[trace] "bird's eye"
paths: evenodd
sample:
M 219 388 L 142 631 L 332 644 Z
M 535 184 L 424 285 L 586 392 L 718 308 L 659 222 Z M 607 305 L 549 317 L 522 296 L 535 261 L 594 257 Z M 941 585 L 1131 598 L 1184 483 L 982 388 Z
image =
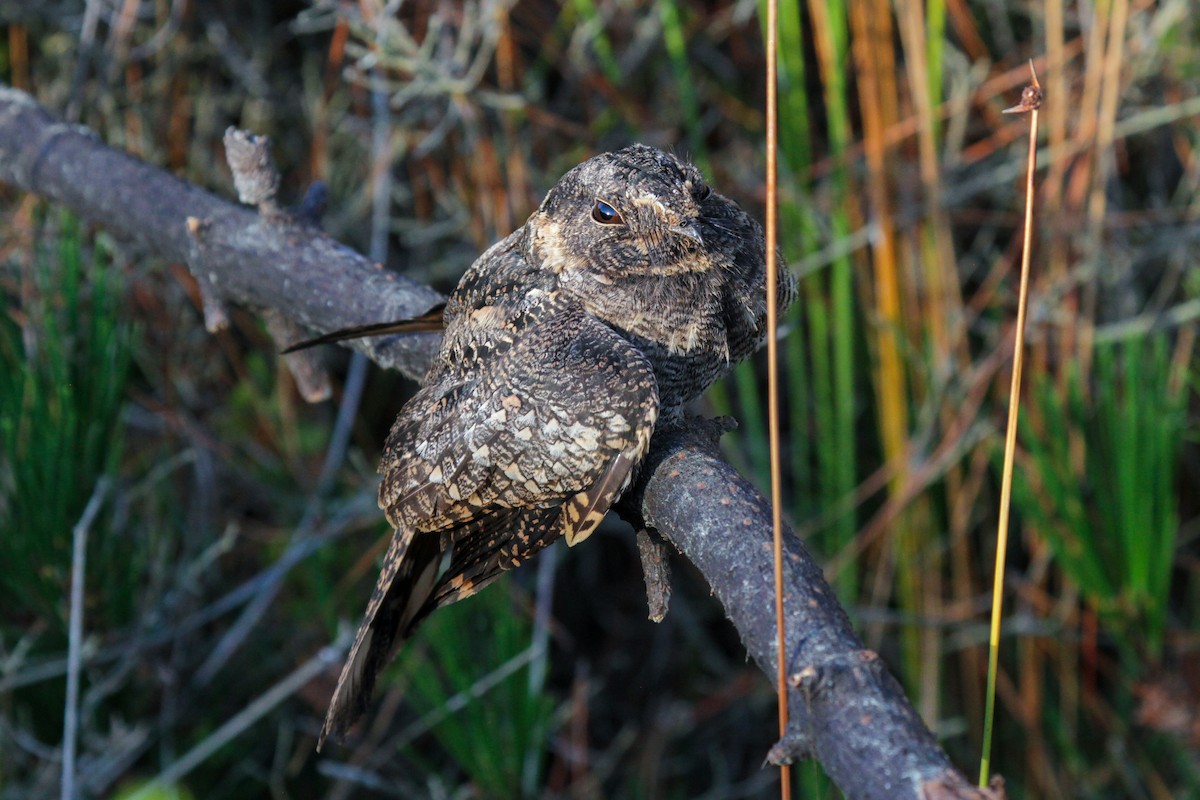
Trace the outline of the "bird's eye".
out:
M 596 221 L 603 224 L 624 224 L 624 220 L 614 207 L 599 199 L 596 199 L 592 212 L 592 218 Z
M 706 184 L 701 184 L 695 192 L 694 196 L 697 202 L 702 202 L 710 196 L 712 192 L 711 188 Z

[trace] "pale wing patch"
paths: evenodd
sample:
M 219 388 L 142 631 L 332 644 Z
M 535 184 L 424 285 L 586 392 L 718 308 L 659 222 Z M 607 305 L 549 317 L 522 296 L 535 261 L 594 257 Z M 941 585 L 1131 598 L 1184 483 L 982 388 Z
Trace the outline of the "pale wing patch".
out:
M 603 519 L 611 505 L 623 490 L 630 479 L 633 461 L 627 453 L 621 453 L 615 457 L 606 471 L 592 487 L 576 494 L 564 503 L 560 517 L 561 528 L 568 545 L 573 547 L 590 536 Z

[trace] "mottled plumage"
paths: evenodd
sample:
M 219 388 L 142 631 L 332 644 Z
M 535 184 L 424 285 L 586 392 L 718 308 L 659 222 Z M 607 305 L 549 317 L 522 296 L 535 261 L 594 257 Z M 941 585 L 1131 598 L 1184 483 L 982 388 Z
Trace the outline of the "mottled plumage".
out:
M 761 228 L 733 202 L 711 190 L 693 166 L 657 149 L 636 145 L 592 158 L 565 174 L 525 225 L 487 250 L 469 269 L 445 305 L 443 342 L 421 389 L 402 409 L 385 444 L 379 501 L 395 531 L 380 576 L 334 694 L 320 739 L 339 734 L 366 709 L 376 676 L 398 646 L 432 610 L 472 594 L 562 536 L 572 546 L 590 535 L 628 484 L 646 452 L 656 421 L 679 410 L 761 342 L 765 326 L 764 243 Z M 782 269 L 778 287 L 781 307 L 794 296 L 794 279 Z

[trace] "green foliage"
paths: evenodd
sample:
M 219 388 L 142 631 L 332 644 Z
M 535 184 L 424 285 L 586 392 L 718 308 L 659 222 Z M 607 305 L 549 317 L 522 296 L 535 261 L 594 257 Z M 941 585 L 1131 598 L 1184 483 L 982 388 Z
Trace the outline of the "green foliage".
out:
M 486 798 L 538 797 L 549 737 L 553 730 L 554 699 L 545 692 L 533 663 L 546 656 L 532 649 L 532 626 L 528 618 L 513 608 L 507 577 L 474 597 L 440 610 L 426 622 L 403 663 L 411 681 L 410 699 L 418 709 L 435 718 L 446 715 L 432 727 L 432 734 Z M 518 664 L 523 665 L 493 683 L 499 671 Z
M 94 253 L 85 255 L 86 240 L 75 221 L 65 216 L 56 235 L 51 226 L 38 232 L 30 273 L 20 281 L 21 307 L 0 317 L 0 527 L 0 562 L 10 566 L 0 571 L 0 588 L 7 617 L 19 623 L 28 615 L 53 620 L 64 631 L 71 553 L 71 531 L 92 494 L 99 476 L 112 473 L 122 451 L 122 425 L 119 417 L 130 361 L 131 328 L 123 315 L 119 283 L 100 244 L 94 242 Z M 104 610 L 124 618 L 130 611 L 133 585 L 120 586 L 122 574 L 131 585 L 133 580 L 126 546 L 97 535 L 89 555 L 89 576 L 105 576 L 106 589 L 94 595 Z M 16 297 L 5 299 L 5 306 L 13 307 Z
M 790 268 L 800 267 L 801 286 L 798 299 L 782 323 L 788 329 L 787 341 L 781 343 L 781 384 L 784 388 L 783 426 L 792 438 L 785 451 L 794 487 L 788 507 L 795 520 L 808 520 L 824 512 L 825 520 L 814 539 L 820 552 L 834 554 L 853 541 L 857 528 L 854 503 L 848 502 L 857 481 L 858 415 L 861 405 L 856 396 L 856 351 L 862 322 L 852 287 L 852 260 L 845 251 L 811 266 L 804 259 L 815 251 L 846 240 L 852 229 L 845 208 L 855 193 L 841 159 L 851 140 L 851 83 L 845 70 L 849 57 L 845 6 L 841 2 L 830 4 L 826 31 L 806 31 L 800 4 L 780 4 L 778 38 L 780 199 L 779 204 L 780 246 Z M 811 124 L 812 110 L 823 105 L 810 95 L 806 79 L 805 36 L 824 35 L 833 43 L 832 64 L 816 64 L 824 83 L 824 110 L 830 154 L 836 159 L 829 190 L 836 199 L 833 210 L 819 209 L 814 194 L 819 185 L 801 177 L 811 174 L 821 132 Z M 752 448 L 752 461 L 760 485 L 767 486 L 766 422 L 758 420 L 766 403 L 746 366 L 734 373 L 739 419 L 748 419 L 747 438 L 760 437 Z M 845 570 L 833 579 L 841 597 L 848 602 L 857 592 L 856 574 Z M 765 5 L 760 4 L 760 20 L 766 20 Z
M 1179 460 L 1186 427 L 1187 386 L 1169 356 L 1167 336 L 1160 334 L 1097 347 L 1092 379 L 1085 384 L 1078 368 L 1071 370 L 1066 393 L 1061 393 L 1044 378 L 1037 383 L 1035 407 L 1041 426 L 1024 425 L 1021 442 L 1028 451 L 1032 469 L 1017 470 L 1013 486 L 1016 506 L 1053 550 L 1057 561 L 1094 609 L 1122 635 L 1119 642 L 1142 646 L 1156 657 L 1161 651 L 1171 574 L 1178 532 L 1177 487 Z
M 688 39 L 683 16 L 684 12 L 673 0 L 659 0 L 656 4 L 662 27 L 663 41 L 667 57 L 674 78 L 673 85 L 678 94 L 677 100 L 684 124 L 682 130 L 686 133 L 690 159 L 704 172 L 712 174 L 703 137 L 703 128 L 694 75 L 694 64 L 688 53 L 687 43 Z
M 118 791 L 112 800 L 130 800 L 135 797 L 141 800 L 193 800 L 194 796 L 184 787 L 177 785 L 166 785 L 159 783 L 132 783 Z
M 622 79 L 620 67 L 615 58 L 611 41 L 606 30 L 602 27 L 602 20 L 597 11 L 594 0 L 571 0 L 564 12 L 564 23 L 569 23 L 579 27 L 585 27 L 593 29 L 589 37 L 596 59 L 605 78 L 614 85 L 619 85 Z

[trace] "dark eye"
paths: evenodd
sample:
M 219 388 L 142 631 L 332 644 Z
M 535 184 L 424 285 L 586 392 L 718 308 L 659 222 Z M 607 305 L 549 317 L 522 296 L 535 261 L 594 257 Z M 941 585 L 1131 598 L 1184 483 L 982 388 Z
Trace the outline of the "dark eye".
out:
M 603 224 L 624 224 L 624 220 L 614 207 L 599 199 L 596 199 L 592 212 L 592 218 L 596 221 Z
M 701 184 L 696 190 L 694 194 L 696 201 L 702 202 L 710 196 L 712 191 L 710 187 L 706 184 Z

